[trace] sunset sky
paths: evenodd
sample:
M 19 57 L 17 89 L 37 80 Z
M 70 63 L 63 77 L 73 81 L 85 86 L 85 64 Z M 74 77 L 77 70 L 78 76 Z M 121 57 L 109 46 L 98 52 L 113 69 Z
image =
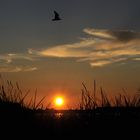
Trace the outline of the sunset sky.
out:
M 38 98 L 46 96 L 46 103 L 51 102 L 55 96 L 60 95 L 64 96 L 65 99 L 68 106 L 76 105 L 81 93 L 82 83 L 83 81 L 91 91 L 92 90 L 93 84 L 93 80 L 96 80 L 99 87 L 101 86 L 105 89 L 107 93 L 115 95 L 122 92 L 122 88 L 124 88 L 129 92 L 134 94 L 140 86 L 140 0 L 59 0 L 0 0 L 0 72 L 4 78 L 14 82 L 18 82 L 22 89 L 31 89 L 31 95 L 37 87 Z M 58 21 L 51 21 L 54 15 L 53 10 L 55 10 L 59 13 L 62 20 Z

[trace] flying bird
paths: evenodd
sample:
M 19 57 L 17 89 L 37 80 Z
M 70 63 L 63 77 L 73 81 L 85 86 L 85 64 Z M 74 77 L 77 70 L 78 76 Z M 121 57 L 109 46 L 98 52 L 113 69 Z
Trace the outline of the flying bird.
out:
M 54 12 L 54 19 L 53 17 L 52 21 L 62 20 L 61 19 L 59 15 L 55 10 Z

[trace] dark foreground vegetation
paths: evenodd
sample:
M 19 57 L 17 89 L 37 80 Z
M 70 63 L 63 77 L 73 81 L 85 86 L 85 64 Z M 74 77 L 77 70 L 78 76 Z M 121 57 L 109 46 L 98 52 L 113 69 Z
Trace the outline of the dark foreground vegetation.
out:
M 130 136 L 134 139 L 135 136 L 139 136 L 140 118 L 140 98 L 139 93 L 134 96 L 130 98 L 123 95 L 121 95 L 114 97 L 114 100 L 109 100 L 105 94 L 105 93 L 101 87 L 100 92 L 101 98 L 98 97 L 96 91 L 96 84 L 94 80 L 94 89 L 93 94 L 89 93 L 89 92 L 84 84 L 82 89 L 81 100 L 79 104 L 79 109 L 71 110 L 72 109 L 66 110 L 56 110 L 45 108 L 44 110 L 42 103 L 44 97 L 36 104 L 36 92 L 34 97 L 27 103 L 25 103 L 25 99 L 29 92 L 23 94 L 17 83 L 15 87 L 10 81 L 7 81 L 7 86 L 1 85 L 0 88 L 0 137 L 5 139 L 10 137 L 11 139 L 16 138 L 14 139 L 19 139 L 40 138 L 38 139 L 56 138 L 61 139 L 62 137 L 67 139 L 72 138 L 77 138 L 81 139 L 82 137 L 94 139 L 95 137 L 99 138 L 103 137 L 104 139 L 109 138 L 113 139 L 117 138 L 121 139 L 123 135 L 124 136 Z

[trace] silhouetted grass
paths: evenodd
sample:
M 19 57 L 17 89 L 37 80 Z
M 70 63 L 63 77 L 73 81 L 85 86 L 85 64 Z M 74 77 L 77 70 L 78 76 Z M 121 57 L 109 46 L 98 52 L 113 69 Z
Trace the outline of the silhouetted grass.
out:
M 71 136 L 75 138 L 76 134 L 80 139 L 80 136 L 84 136 L 89 137 L 93 136 L 93 134 L 99 137 L 101 133 L 107 132 L 109 131 L 115 134 L 116 132 L 120 134 L 123 129 L 129 130 L 131 124 L 133 129 L 140 124 L 140 96 L 139 92 L 135 95 L 131 97 L 127 96 L 126 91 L 123 89 L 124 94 L 119 94 L 113 98 L 109 98 L 101 86 L 98 94 L 97 89 L 96 81 L 94 81 L 93 89 L 93 93 L 89 92 L 89 91 L 83 82 L 82 85 L 81 99 L 79 104 L 79 108 L 72 110 L 64 110 L 44 109 L 43 104 L 44 97 L 39 101 L 37 103 L 37 89 L 34 95 L 28 102 L 26 100 L 29 95 L 30 91 L 31 90 L 27 90 L 24 94 L 20 87 L 18 83 L 14 84 L 13 85 L 11 81 L 7 81 L 4 85 L 3 81 L 0 86 L 0 122 L 1 134 L 4 134 L 4 132 L 13 134 L 18 133 L 23 137 L 29 135 L 33 138 L 39 137 L 40 139 L 46 137 L 52 137 L 50 138 L 61 136 Z M 6 135 L 4 135 L 4 136 L 6 140 Z M 17 134 L 13 137 L 17 136 Z M 116 128 L 119 127 L 119 129 Z
M 6 84 L 5 85 L 3 84 L 0 85 L 0 104 L 12 104 L 10 105 L 14 104 L 15 106 L 15 104 L 21 107 L 22 108 L 30 109 L 34 110 L 43 109 L 43 100 L 46 98 L 44 97 L 39 101 L 37 103 L 36 99 L 37 89 L 35 92 L 34 97 L 30 97 L 32 98 L 28 101 L 30 102 L 25 101 L 27 96 L 29 95 L 30 91 L 31 90 L 27 90 L 24 94 L 20 88 L 18 83 L 17 82 L 14 86 L 12 82 L 7 80 Z
M 79 106 L 80 110 L 91 110 L 95 109 L 99 107 L 105 108 L 106 107 L 110 107 L 117 108 L 122 107 L 120 108 L 125 107 L 125 108 L 132 107 L 140 107 L 140 97 L 139 90 L 136 95 L 135 93 L 132 97 L 131 95 L 131 97 L 127 95 L 127 92 L 123 89 L 124 94 L 115 95 L 113 98 L 108 98 L 108 97 L 102 87 L 100 87 L 100 93 L 97 93 L 96 89 L 97 89 L 96 85 L 96 81 L 94 79 L 94 85 L 93 94 L 89 92 L 89 91 L 84 83 L 82 83 L 83 87 L 82 89 L 80 105 Z

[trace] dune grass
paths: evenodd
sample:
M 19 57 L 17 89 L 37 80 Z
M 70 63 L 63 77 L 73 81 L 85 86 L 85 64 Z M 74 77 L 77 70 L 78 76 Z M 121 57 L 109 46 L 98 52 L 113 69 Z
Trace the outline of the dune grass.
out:
M 28 96 L 29 95 L 30 91 L 31 90 L 27 90 L 24 94 L 20 88 L 19 84 L 16 81 L 15 86 L 10 80 L 9 82 L 7 79 L 6 84 L 1 83 L 0 86 L 0 105 L 2 105 L 2 104 L 6 106 L 6 105 L 17 106 L 23 109 L 23 108 L 34 110 L 43 110 L 43 101 L 45 98 L 45 96 L 40 100 L 37 102 L 37 90 L 35 90 L 35 93 L 33 97 L 31 97 L 31 99 L 27 102 L 26 98 L 30 98 L 26 96 Z
M 91 110 L 95 109 L 99 107 L 105 108 L 106 107 L 120 108 L 125 107 L 140 107 L 140 96 L 139 89 L 137 93 L 130 97 L 124 89 L 122 89 L 123 93 L 123 94 L 116 95 L 112 98 L 109 98 L 101 86 L 100 89 L 100 93 L 97 93 L 96 81 L 94 79 L 93 93 L 90 93 L 85 84 L 83 82 L 82 85 L 83 87 L 81 93 L 81 100 L 79 106 L 80 110 Z
M 72 110 L 63 110 L 62 112 L 58 112 L 55 110 L 48 109 L 44 109 L 43 104 L 44 97 L 39 101 L 37 103 L 37 89 L 35 92 L 33 97 L 27 102 L 26 100 L 30 94 L 30 90 L 27 90 L 24 94 L 18 83 L 13 84 L 11 81 L 6 81 L 5 84 L 1 83 L 0 86 L 0 120 L 1 128 L 7 128 L 3 130 L 3 135 L 5 131 L 9 133 L 12 131 L 13 134 L 17 133 L 26 136 L 30 134 L 32 137 L 36 138 L 36 136 L 42 136 L 44 139 L 44 136 L 60 136 L 69 135 L 73 136 L 78 135 L 78 137 L 83 135 L 87 136 L 94 133 L 94 136 L 98 132 L 104 132 L 106 129 L 108 134 L 108 128 L 110 128 L 110 132 L 115 126 L 118 133 L 117 125 L 118 127 L 126 126 L 125 129 L 127 128 L 127 124 L 134 124 L 139 126 L 137 122 L 139 122 L 140 118 L 140 96 L 139 92 L 132 97 L 126 96 L 127 95 L 125 90 L 123 90 L 124 94 L 119 94 L 113 98 L 109 98 L 101 86 L 100 89 L 100 93 L 97 92 L 97 88 L 96 81 L 94 81 L 93 92 L 89 92 L 89 91 L 84 83 L 82 83 L 82 87 L 81 98 L 79 104 L 79 108 Z M 129 119 L 129 121 L 126 120 Z
M 130 110 L 131 114 L 135 114 L 133 113 L 136 112 L 135 115 L 140 114 L 138 113 L 140 106 L 140 95 L 139 90 L 137 93 L 130 97 L 124 89 L 122 90 L 124 94 L 120 94 L 116 95 L 112 98 L 108 97 L 106 93 L 102 87 L 100 87 L 98 91 L 97 89 L 97 85 L 95 79 L 94 81 L 93 88 L 93 92 L 89 91 L 84 83 L 82 83 L 81 98 L 79 102 L 79 107 L 73 110 L 78 111 L 79 111 L 83 113 L 84 111 L 95 112 L 91 115 L 95 115 L 97 111 L 100 114 L 104 114 L 104 111 L 105 113 L 107 108 L 108 110 L 108 115 L 112 114 L 113 111 L 115 115 L 117 111 L 118 112 L 123 114 L 122 116 L 126 114 L 126 110 Z M 34 111 L 34 113 L 41 112 L 45 114 L 46 113 L 50 113 L 54 112 L 54 109 L 48 107 L 44 107 L 43 104 L 45 97 L 41 98 L 37 103 L 37 89 L 36 89 L 33 97 L 30 97 L 30 90 L 23 92 L 17 82 L 14 85 L 11 81 L 7 80 L 8 81 L 2 82 L 0 84 L 0 113 L 3 110 L 8 111 L 6 110 L 17 112 L 21 111 L 26 113 L 26 110 Z M 71 109 L 66 110 L 70 112 Z M 122 107 L 123 108 L 123 112 L 125 113 L 122 113 Z M 2 79 L 1 77 L 1 81 L 5 81 Z M 65 114 L 69 114 L 71 113 L 67 113 Z M 70 114 L 74 114 L 74 111 L 73 113 Z M 134 108 L 133 110 L 131 109 Z
M 106 107 L 115 107 L 119 108 L 126 107 L 140 107 L 140 91 L 138 90 L 137 94 L 134 94 L 134 95 L 130 97 L 124 89 L 122 89 L 123 93 L 124 94 L 119 94 L 114 96 L 113 98 L 109 98 L 101 86 L 99 92 L 97 92 L 97 85 L 95 79 L 94 81 L 93 87 L 93 91 L 92 93 L 90 92 L 89 91 L 84 83 L 82 83 L 81 98 L 79 104 L 79 110 L 93 110 L 99 107 L 105 108 Z M 37 103 L 37 88 L 35 91 L 34 96 L 29 99 L 27 103 L 27 100 L 25 99 L 29 98 L 30 90 L 27 90 L 24 94 L 17 82 L 14 85 L 11 81 L 7 80 L 6 82 L 3 82 L 2 76 L 0 76 L 2 82 L 0 84 L 0 105 L 3 104 L 7 104 L 12 105 L 12 104 L 22 107 L 20 108 L 24 108 L 34 110 L 43 110 L 49 109 L 48 107 L 44 107 L 43 104 L 43 102 L 45 98 L 45 96 L 39 100 Z

